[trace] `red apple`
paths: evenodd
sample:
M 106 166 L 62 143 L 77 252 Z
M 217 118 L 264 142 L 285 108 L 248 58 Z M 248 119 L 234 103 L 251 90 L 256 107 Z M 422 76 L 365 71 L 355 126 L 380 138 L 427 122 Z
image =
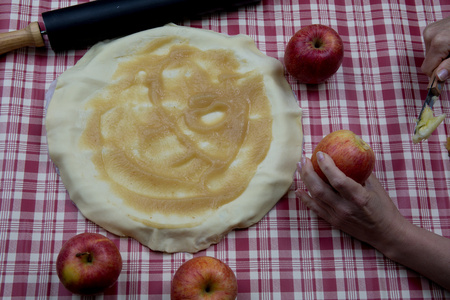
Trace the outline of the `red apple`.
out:
M 344 49 L 342 40 L 338 33 L 330 27 L 318 24 L 308 26 L 304 27 L 297 31 L 291 38 L 286 46 L 284 59 L 286 68 L 288 72 L 302 83 L 309 84 L 315 84 L 323 82 L 333 75 L 340 67 L 343 59 Z
M 215 258 L 206 256 L 192 258 L 180 266 L 173 277 L 171 289 L 171 300 L 177 300 L 181 299 L 186 300 L 202 299 L 221 300 L 234 300 L 237 296 L 237 280 L 235 275 L 228 265 L 221 261 Z
M 63 285 L 72 293 L 83 295 L 88 295 L 100 293 L 115 283 L 122 269 L 122 259 L 119 251 L 115 244 L 109 239 L 101 234 L 91 233 L 82 233 L 73 237 L 64 243 L 57 258 L 56 264 L 57 274 Z
M 339 130 L 331 133 L 324 137 L 318 144 L 314 150 L 311 159 L 315 171 L 327 184 L 329 181 L 318 166 L 316 155 L 318 151 L 326 153 L 333 159 L 337 167 L 347 176 L 359 183 L 363 185 L 372 172 L 375 164 L 375 156 L 373 151 L 370 146 L 357 135 L 349 130 Z

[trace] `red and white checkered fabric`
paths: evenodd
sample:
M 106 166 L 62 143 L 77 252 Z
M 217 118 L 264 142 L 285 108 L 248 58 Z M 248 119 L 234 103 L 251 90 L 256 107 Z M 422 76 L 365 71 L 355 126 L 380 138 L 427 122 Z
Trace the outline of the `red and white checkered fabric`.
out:
M 309 158 L 314 147 L 325 134 L 338 129 L 352 129 L 371 145 L 377 158 L 375 173 L 404 216 L 415 224 L 450 238 L 450 160 L 444 145 L 450 133 L 449 117 L 427 141 L 414 145 L 411 140 L 416 119 L 425 97 L 428 78 L 419 70 L 425 53 L 421 33 L 427 24 L 450 15 L 450 2 L 446 0 L 381 0 L 367 1 L 345 0 L 263 0 L 259 5 L 242 8 L 238 11 L 213 15 L 181 24 L 231 34 L 246 34 L 252 37 L 261 51 L 282 61 L 286 42 L 302 26 L 319 23 L 333 27 L 342 37 L 345 48 L 344 62 L 337 73 L 323 85 L 305 86 L 286 74 L 304 112 L 305 153 Z M 0 299 L 68 299 L 73 297 L 59 282 L 55 268 L 56 257 L 64 241 L 80 232 L 97 232 L 108 236 L 118 245 L 123 256 L 124 266 L 117 283 L 99 298 L 169 299 L 171 279 L 177 268 L 194 255 L 185 253 L 167 254 L 153 252 L 132 239 L 116 237 L 84 218 L 72 203 L 48 156 L 45 128 L 45 93 L 51 82 L 66 69 L 74 65 L 86 51 L 80 50 L 54 54 L 47 44 L 46 48 L 25 48 L 0 56 Z M 450 299 L 450 293 L 416 273 L 386 258 L 371 247 L 335 229 L 319 218 L 296 199 L 293 190 L 304 186 L 297 175 L 291 190 L 258 224 L 250 228 L 231 232 L 223 241 L 193 256 L 209 255 L 223 260 L 236 272 L 241 299 Z M 0 2 L 0 33 L 24 28 L 32 21 L 41 21 L 41 13 L 87 1 L 15 0 Z M 435 108 L 436 114 L 450 114 L 450 86 L 448 82 Z

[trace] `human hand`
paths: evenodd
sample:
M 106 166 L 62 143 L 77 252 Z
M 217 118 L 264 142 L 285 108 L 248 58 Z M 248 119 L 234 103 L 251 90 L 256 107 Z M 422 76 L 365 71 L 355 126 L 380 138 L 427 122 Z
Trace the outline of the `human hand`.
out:
M 436 73 L 440 81 L 444 81 L 449 77 L 450 67 L 450 58 L 446 58 L 450 53 L 450 16 L 437 22 L 429 24 L 423 31 L 423 36 L 426 52 L 425 58 L 421 67 L 423 72 L 430 77 L 435 69 Z
M 319 166 L 330 182 L 331 186 L 321 180 L 313 168 L 311 160 L 303 157 L 298 169 L 302 180 L 310 193 L 298 189 L 295 194 L 312 210 L 320 217 L 327 221 L 332 225 L 358 239 L 368 243 L 378 249 L 387 247 L 393 239 L 397 238 L 396 232 L 407 223 L 406 219 L 401 215 L 389 196 L 375 176 L 371 174 L 364 186 L 359 184 L 348 177 L 336 167 L 331 157 L 324 153 L 318 152 L 317 157 Z
M 371 245 L 389 258 L 418 272 L 450 290 L 450 270 L 448 266 L 450 261 L 450 239 L 446 238 L 414 225 L 401 215 L 389 196 L 375 176 L 372 173 L 363 186 L 349 178 L 336 167 L 331 157 L 324 153 L 318 152 L 317 156 L 319 167 L 329 180 L 331 185 L 326 184 L 314 171 L 311 160 L 303 157 L 298 169 L 302 179 L 310 194 L 298 189 L 296 194 L 306 205 L 329 223 L 354 237 Z

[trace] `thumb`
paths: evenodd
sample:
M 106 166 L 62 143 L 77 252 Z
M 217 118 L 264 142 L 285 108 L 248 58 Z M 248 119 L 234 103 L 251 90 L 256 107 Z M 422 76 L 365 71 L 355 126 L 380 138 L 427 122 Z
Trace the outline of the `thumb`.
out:
M 445 81 L 449 77 L 450 67 L 450 58 L 447 58 L 440 63 L 436 69 L 436 74 L 440 82 L 441 81 Z

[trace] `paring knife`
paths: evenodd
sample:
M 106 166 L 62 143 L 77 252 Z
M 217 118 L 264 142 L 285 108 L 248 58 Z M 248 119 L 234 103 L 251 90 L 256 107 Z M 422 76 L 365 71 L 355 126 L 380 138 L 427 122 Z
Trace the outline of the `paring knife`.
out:
M 429 82 L 428 88 L 428 92 L 425 100 L 418 118 L 418 123 L 421 118 L 424 110 L 428 105 L 432 109 L 434 107 L 433 106 L 438 96 L 441 94 L 444 83 L 443 81 L 439 81 L 439 80 L 434 72 Z
M 417 125 L 420 122 L 424 111 L 427 106 L 428 106 L 431 110 L 437 98 L 441 94 L 444 83 L 444 82 L 439 80 L 437 76 L 436 70 L 434 70 L 430 79 L 428 87 L 428 92 L 417 121 Z M 415 135 L 417 132 L 418 127 L 416 124 L 416 127 L 414 133 Z M 446 58 L 442 59 L 444 60 L 450 58 L 450 53 Z
M 412 139 L 414 143 L 418 143 L 423 140 L 428 138 L 432 133 L 440 124 L 446 116 L 445 114 L 438 116 L 434 117 L 432 109 L 435 102 L 438 97 L 441 93 L 445 82 L 439 80 L 436 74 L 436 69 L 432 75 L 429 82 L 427 96 L 425 100 L 415 126 L 414 133 Z
M 45 28 L 41 29 L 38 22 L 33 22 L 26 28 L 11 32 L 0 33 L 0 54 L 28 46 L 41 47 L 45 45 L 43 35 L 47 35 L 51 48 L 55 51 L 61 51 L 73 49 L 81 49 L 103 40 L 124 36 L 129 34 L 189 18 L 194 18 L 215 12 L 233 10 L 240 6 L 255 4 L 262 0 L 97 0 L 86 3 L 42 13 L 43 24 Z

